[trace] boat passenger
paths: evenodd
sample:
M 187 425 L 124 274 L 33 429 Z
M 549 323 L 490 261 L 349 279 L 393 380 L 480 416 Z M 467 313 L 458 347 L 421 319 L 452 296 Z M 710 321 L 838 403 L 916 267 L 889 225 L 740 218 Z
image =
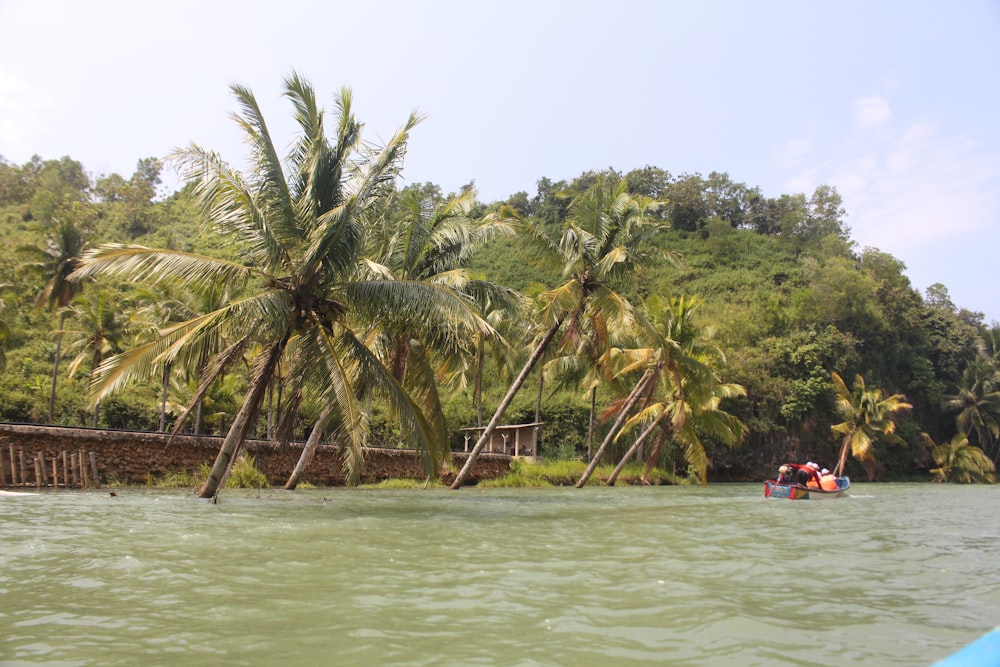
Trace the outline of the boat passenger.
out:
M 794 483 L 792 476 L 792 469 L 787 465 L 783 465 L 779 467 L 779 474 L 776 481 L 777 483 L 782 485 Z
M 817 464 L 810 462 L 804 465 L 794 464 L 787 464 L 794 470 L 794 479 L 799 485 L 804 486 L 820 487 L 820 481 L 819 468 Z
M 820 488 L 826 491 L 835 491 L 839 488 L 838 486 L 836 477 L 827 469 L 823 467 L 820 477 Z

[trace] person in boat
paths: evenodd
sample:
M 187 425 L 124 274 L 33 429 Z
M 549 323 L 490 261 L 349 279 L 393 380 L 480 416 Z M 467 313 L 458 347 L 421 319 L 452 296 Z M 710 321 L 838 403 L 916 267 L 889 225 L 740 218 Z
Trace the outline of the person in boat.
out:
M 786 485 L 795 483 L 793 478 L 792 469 L 789 465 L 785 464 L 779 467 L 779 474 L 776 481 L 778 485 Z
M 791 480 L 789 483 L 796 483 L 802 486 L 811 486 L 818 489 L 821 485 L 820 467 L 815 462 L 808 462 L 804 465 L 796 464 L 786 464 L 786 467 L 790 468 Z

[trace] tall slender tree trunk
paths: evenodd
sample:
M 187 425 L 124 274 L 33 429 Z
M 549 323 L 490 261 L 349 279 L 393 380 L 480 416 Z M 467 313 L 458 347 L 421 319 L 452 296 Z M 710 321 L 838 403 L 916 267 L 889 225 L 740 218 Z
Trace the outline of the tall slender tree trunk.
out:
M 330 414 L 332 410 L 332 406 L 326 406 L 317 420 L 309 436 L 297 463 L 284 487 L 287 490 L 294 490 L 300 482 L 305 470 L 314 457 L 316 451 L 323 432 L 323 424 Z
M 596 386 L 591 388 L 589 419 L 588 430 L 587 453 L 587 459 L 588 461 L 592 460 L 593 454 L 593 441 L 596 424 Z
M 540 372 L 538 389 L 536 397 L 534 420 L 536 423 L 540 422 L 541 414 L 541 404 L 543 395 L 544 381 L 544 372 Z
M 851 439 L 853 435 L 853 431 L 845 436 L 842 446 L 837 466 L 834 471 L 834 476 L 838 477 L 842 475 L 845 467 L 849 449 L 850 449 Z
M 482 427 L 483 413 L 483 407 L 482 386 L 484 362 L 484 340 L 481 334 L 479 336 L 479 343 L 477 347 L 477 365 L 474 386 L 475 401 L 477 408 L 477 427 Z
M 491 420 L 470 453 L 464 465 L 451 485 L 450 489 L 459 489 L 471 471 L 484 446 L 488 442 L 510 404 L 531 371 L 545 352 L 547 347 L 560 328 L 564 320 L 564 316 L 558 318 L 536 347 L 504 397 L 501 401 Z
M 668 435 L 667 431 L 663 431 L 658 439 L 648 457 L 640 480 L 642 484 L 649 484 L 649 477 L 658 460 L 663 445 Z
M 210 498 L 215 496 L 227 477 L 232 463 L 235 458 L 239 448 L 244 442 L 253 425 L 278 359 L 284 347 L 284 341 L 274 344 L 268 353 L 269 356 L 258 375 L 253 381 L 242 405 L 228 431 L 206 481 L 199 493 L 200 498 Z
M 59 326 L 56 343 L 51 381 L 51 388 L 49 406 L 49 423 L 54 425 L 54 413 L 57 390 L 58 376 L 58 369 L 61 358 L 61 346 L 62 338 L 66 316 L 65 312 L 60 315 Z
M 632 408 L 639 399 L 654 373 L 653 369 L 647 369 L 630 394 L 625 404 L 620 411 L 614 423 L 605 437 L 584 473 L 575 485 L 578 489 L 585 485 L 598 465 L 605 450 L 614 438 L 621 426 L 627 418 Z
M 196 418 L 195 427 L 194 431 L 196 435 L 200 435 L 202 431 L 203 427 L 203 399 L 199 398 L 196 409 Z
M 607 481 L 607 486 L 614 486 L 620 473 L 631 458 L 638 450 L 651 433 L 659 426 L 666 417 L 668 413 L 665 411 L 660 417 L 652 422 L 642 433 L 621 459 Z
M 165 411 L 167 398 L 168 394 L 169 378 L 171 366 L 171 362 L 167 362 L 164 366 L 161 391 L 161 404 L 160 409 L 159 432 L 165 432 L 166 420 L 166 415 Z

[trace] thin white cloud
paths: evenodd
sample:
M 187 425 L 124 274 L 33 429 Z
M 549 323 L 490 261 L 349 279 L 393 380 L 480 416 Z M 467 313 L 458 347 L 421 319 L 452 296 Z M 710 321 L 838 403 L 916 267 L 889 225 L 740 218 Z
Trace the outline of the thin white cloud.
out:
M 888 100 L 880 95 L 873 95 L 857 100 L 854 105 L 854 120 L 857 127 L 864 128 L 868 128 L 884 124 L 892 119 L 892 113 Z
M 783 144 L 776 149 L 775 154 L 775 161 L 780 165 L 786 167 L 791 167 L 800 164 L 809 154 L 812 149 L 812 143 L 807 139 L 794 139 Z

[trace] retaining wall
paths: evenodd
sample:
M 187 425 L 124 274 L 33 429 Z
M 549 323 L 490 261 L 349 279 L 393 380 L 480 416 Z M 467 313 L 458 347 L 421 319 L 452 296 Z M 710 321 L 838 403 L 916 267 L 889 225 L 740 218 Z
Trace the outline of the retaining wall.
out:
M 52 486 L 53 464 L 55 459 L 59 487 L 66 477 L 72 481 L 71 471 L 64 469 L 62 462 L 82 453 L 87 476 L 93 477 L 91 460 L 95 461 L 99 482 L 117 481 L 138 484 L 146 482 L 148 477 L 184 472 L 194 475 L 202 465 L 214 461 L 222 441 L 222 437 L 178 436 L 168 444 L 169 435 L 161 433 L 84 429 L 0 423 L 0 486 L 13 484 L 15 477 L 19 486 L 35 486 L 37 477 L 34 460 L 44 460 L 43 478 L 47 486 Z M 418 455 L 414 450 L 383 449 L 366 449 L 361 476 L 361 483 L 373 483 L 390 478 L 425 478 Z M 284 485 L 300 456 L 304 443 L 297 442 L 281 447 L 262 440 L 249 440 L 245 449 L 255 457 L 257 467 L 267 476 L 272 485 Z M 342 447 L 320 444 L 302 479 L 318 486 L 344 485 L 345 476 L 342 464 Z M 468 484 L 505 475 L 509 472 L 510 456 L 484 453 L 477 460 L 468 480 Z M 466 453 L 453 452 L 452 467 L 458 470 L 467 458 Z M 446 482 L 455 477 L 453 472 L 444 471 L 442 476 Z

